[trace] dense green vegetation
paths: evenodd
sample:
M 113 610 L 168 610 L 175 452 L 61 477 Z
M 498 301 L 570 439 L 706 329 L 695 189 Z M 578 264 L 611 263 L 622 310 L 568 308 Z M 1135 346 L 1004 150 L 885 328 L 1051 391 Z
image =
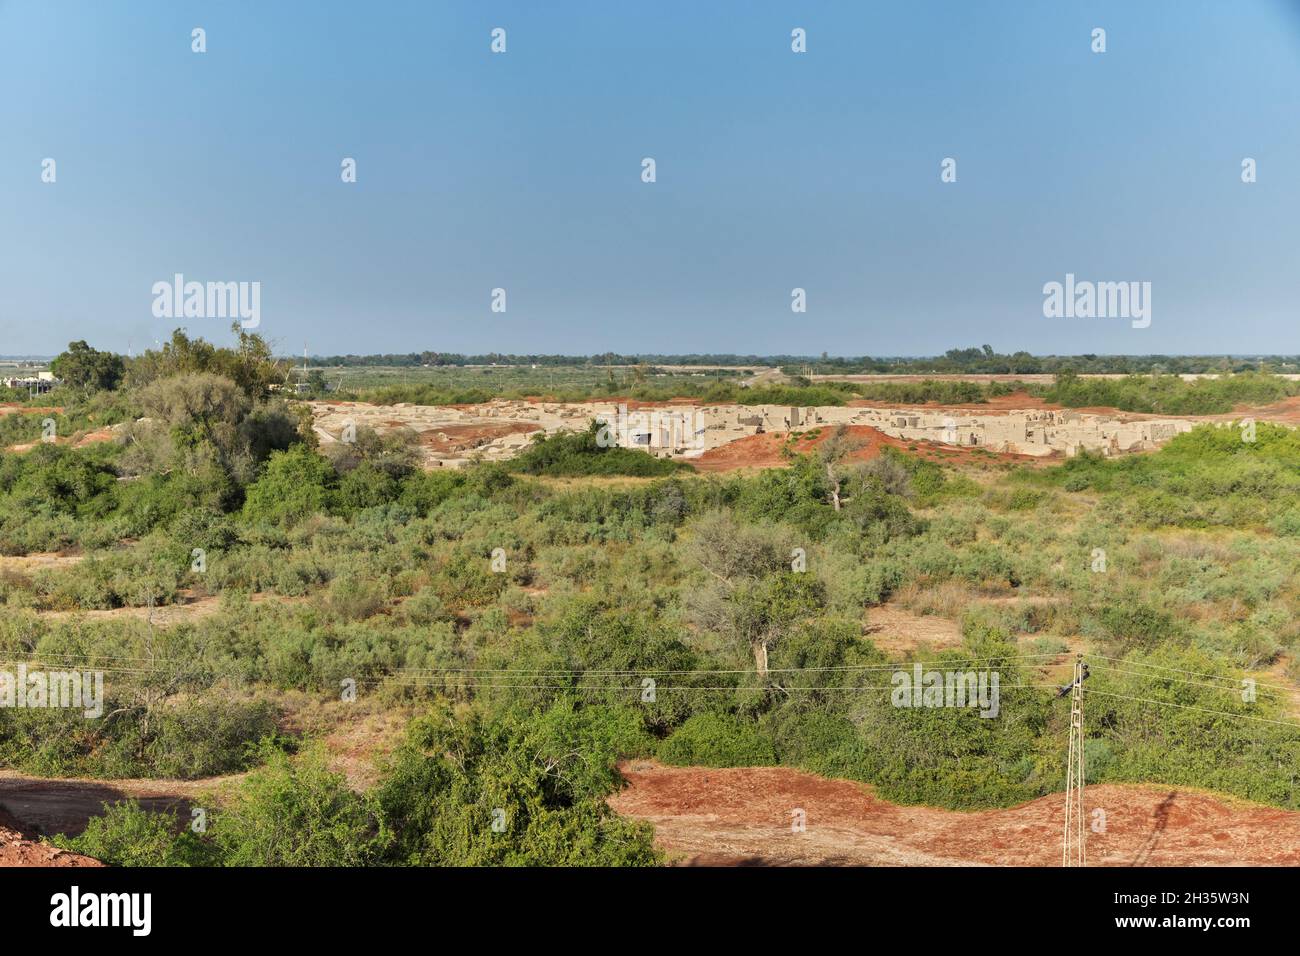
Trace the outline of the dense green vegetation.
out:
M 472 383 L 475 374 L 504 375 L 493 370 L 439 373 L 463 384 L 411 384 L 369 388 L 353 388 L 340 394 L 344 397 L 382 404 L 405 402 L 430 405 L 481 403 L 496 397 L 519 399 L 540 395 L 555 401 L 625 398 L 648 402 L 687 397 L 718 404 L 833 406 L 855 399 L 904 404 L 978 404 L 1019 391 L 1068 407 L 1112 407 L 1128 411 L 1174 415 L 1225 414 L 1240 405 L 1263 405 L 1300 393 L 1300 383 L 1252 370 L 1219 378 L 1184 380 L 1176 374 L 1133 374 L 1118 378 L 1083 378 L 1068 366 L 1058 371 L 1051 385 L 1013 381 L 984 382 L 925 379 L 916 382 L 811 380 L 792 369 L 786 383 L 746 387 L 736 380 L 679 375 L 647 376 L 642 369 L 608 371 L 604 378 L 578 375 L 560 387 L 524 372 L 519 386 L 501 391 Z
M 1230 412 L 1238 404 L 1261 405 L 1279 401 L 1291 395 L 1300 394 L 1300 384 L 1273 376 L 1249 372 L 1221 378 L 1186 381 L 1175 375 L 1149 376 L 1132 375 L 1121 379 L 1084 379 L 1071 372 L 1060 374 L 1053 386 L 1037 391 L 1044 399 L 1071 407 L 1108 406 L 1130 411 L 1176 415 L 1198 415 Z
M 1018 468 L 973 456 L 961 471 L 899 452 L 854 465 L 836 438 L 781 468 L 742 477 L 698 474 L 638 452 L 600 447 L 595 431 L 542 439 L 509 464 L 424 473 L 403 439 L 362 431 L 354 444 L 321 454 L 293 406 L 270 394 L 265 351 L 253 340 L 227 350 L 175 339 L 170 350 L 126 371 L 121 388 L 84 399 L 129 410 L 122 442 L 0 453 L 0 555 L 79 549 L 76 566 L 0 567 L 0 670 L 26 664 L 104 672 L 104 718 L 89 720 L 73 710 L 0 708 L 0 764 L 31 774 L 202 778 L 250 770 L 219 793 L 207 832 L 123 802 L 62 845 L 123 865 L 657 864 L 648 829 L 613 816 L 604 802 L 626 757 L 711 766 L 783 764 L 873 783 L 887 799 L 961 808 L 1003 806 L 1061 789 L 1067 709 L 1052 693 L 1064 671 L 1050 661 L 1078 642 L 1093 656 L 1088 751 L 1090 780 L 1194 785 L 1299 809 L 1300 734 L 1281 682 L 1299 680 L 1300 594 L 1300 440 L 1294 430 L 1260 423 L 1252 443 L 1234 427 L 1201 426 L 1155 453 L 1112 460 L 1083 455 L 1054 468 Z M 997 670 L 1002 714 L 986 720 L 970 709 L 895 707 L 890 675 L 918 660 L 940 670 Z M 358 785 L 332 767 L 327 731 L 370 714 L 399 714 L 407 725 L 370 780 Z M 883 602 L 959 621 L 961 645 L 938 650 L 876 638 L 874 609 Z M 209 611 L 159 626 L 147 609 L 210 601 Z M 1242 700 L 1240 677 L 1270 669 L 1254 702 Z M 1214 395 L 1271 399 L 1252 384 Z M 104 619 L 76 613 L 117 608 L 145 610 Z
M 692 470 L 688 464 L 657 458 L 636 449 L 617 447 L 600 441 L 601 426 L 593 422 L 587 432 L 561 433 L 553 436 L 537 435 L 531 446 L 509 463 L 509 471 L 532 475 L 567 477 L 590 475 L 624 475 L 644 477 L 662 476 Z

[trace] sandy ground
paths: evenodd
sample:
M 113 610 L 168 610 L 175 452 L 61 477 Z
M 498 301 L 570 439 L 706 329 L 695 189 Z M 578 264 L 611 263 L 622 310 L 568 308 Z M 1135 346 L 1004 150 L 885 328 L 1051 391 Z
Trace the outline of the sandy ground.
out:
M 16 556 L 0 556 L 0 571 L 30 572 L 48 570 L 57 570 L 72 567 L 84 560 L 84 556 L 80 554 L 52 553 L 47 552 Z
M 869 608 L 867 612 L 867 623 L 864 633 L 875 646 L 884 651 L 894 653 L 907 653 L 923 648 L 938 650 L 959 646 L 962 640 L 960 625 L 955 621 L 932 615 L 919 615 L 896 605 L 886 604 Z
M 780 768 L 705 769 L 665 767 L 651 761 L 633 761 L 620 767 L 629 786 L 608 800 L 618 814 L 654 823 L 657 844 L 682 865 L 886 865 L 915 866 L 998 865 L 1060 866 L 1064 796 L 1056 794 L 1008 809 L 967 813 L 890 804 L 876 797 L 869 786 Z M 1088 864 L 1096 866 L 1248 865 L 1300 866 L 1300 813 L 1229 801 L 1212 795 L 1169 787 L 1102 785 L 1087 788 L 1084 808 L 1092 821 L 1095 808 L 1105 811 L 1104 831 L 1087 834 Z M 794 810 L 804 811 L 806 832 L 792 832 Z
M 151 620 L 154 625 L 164 627 L 174 624 L 195 621 L 215 615 L 221 608 L 221 595 L 210 595 L 196 596 L 187 592 L 180 592 L 175 603 L 150 607 L 125 607 L 106 609 L 47 610 L 36 612 L 43 618 L 54 620 L 113 620 L 134 619 L 144 621 Z M 267 592 L 258 592 L 250 596 L 250 603 L 257 604 L 271 602 L 286 604 L 304 603 L 309 599 L 305 597 L 287 597 Z

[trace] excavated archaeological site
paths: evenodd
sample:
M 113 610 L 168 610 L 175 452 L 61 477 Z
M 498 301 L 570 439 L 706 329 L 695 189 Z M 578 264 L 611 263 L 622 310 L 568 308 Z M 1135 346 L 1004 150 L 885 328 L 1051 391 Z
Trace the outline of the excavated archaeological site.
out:
M 967 407 L 944 408 L 868 405 L 862 401 L 849 406 L 699 405 L 684 403 L 622 403 L 617 401 L 572 403 L 502 400 L 464 406 L 369 405 L 361 403 L 312 402 L 314 429 L 322 444 L 349 440 L 357 428 L 370 428 L 382 434 L 401 428 L 415 432 L 429 467 L 460 467 L 473 460 L 504 460 L 512 457 L 529 444 L 535 434 L 586 430 L 594 420 L 604 425 L 600 440 L 624 447 L 641 448 L 654 455 L 689 460 L 708 456 L 713 451 L 754 435 L 800 433 L 842 425 L 871 429 L 901 442 L 924 442 L 962 448 L 982 448 L 994 453 L 1032 457 L 1073 456 L 1083 449 L 1109 455 L 1153 449 L 1197 423 L 1192 419 L 1052 408 L 1026 396 L 1026 407 L 989 410 Z

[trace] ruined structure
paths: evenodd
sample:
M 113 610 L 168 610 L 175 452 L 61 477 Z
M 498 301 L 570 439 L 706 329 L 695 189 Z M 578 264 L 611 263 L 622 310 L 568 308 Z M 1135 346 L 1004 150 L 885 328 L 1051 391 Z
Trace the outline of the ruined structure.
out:
M 515 456 L 535 435 L 587 429 L 594 420 L 602 426 L 601 440 L 617 446 L 639 448 L 655 455 L 688 459 L 743 437 L 764 432 L 797 432 L 840 425 L 866 425 L 903 441 L 924 441 L 1035 456 L 1072 456 L 1085 449 L 1107 455 L 1151 449 L 1194 426 L 1193 420 L 1089 413 L 1054 409 L 988 412 L 910 407 L 808 407 L 765 405 L 675 405 L 633 408 L 611 402 L 563 403 L 498 400 L 473 406 L 377 406 L 354 403 L 313 403 L 314 429 L 323 443 L 345 440 L 360 426 L 382 432 L 404 427 L 416 433 L 430 467 L 459 467 L 474 459 L 501 460 Z

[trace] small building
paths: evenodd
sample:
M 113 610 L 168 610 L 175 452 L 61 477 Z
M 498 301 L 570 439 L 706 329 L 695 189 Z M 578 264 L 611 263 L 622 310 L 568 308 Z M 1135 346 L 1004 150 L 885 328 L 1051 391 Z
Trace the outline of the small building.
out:
M 36 394 L 43 394 L 52 390 L 62 382 L 47 371 L 37 372 L 35 377 L 11 377 L 0 380 L 0 384 L 9 389 L 30 391 Z

